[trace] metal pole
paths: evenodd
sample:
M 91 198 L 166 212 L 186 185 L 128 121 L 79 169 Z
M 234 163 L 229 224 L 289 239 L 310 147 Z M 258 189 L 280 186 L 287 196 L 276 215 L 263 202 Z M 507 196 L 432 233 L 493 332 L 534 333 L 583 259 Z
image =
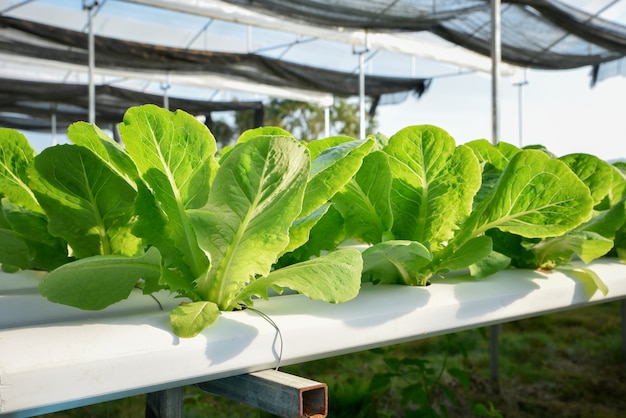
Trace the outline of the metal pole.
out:
M 622 346 L 622 361 L 626 361 L 626 299 L 622 299 L 621 302 L 621 326 Z
M 58 144 L 57 135 L 57 121 L 56 108 L 56 104 L 53 108 L 51 116 L 51 127 L 52 141 L 52 145 L 56 145 Z
M 492 82 L 492 143 L 497 144 L 499 140 L 499 111 L 498 90 L 500 75 L 501 46 L 500 25 L 500 0 L 491 0 L 491 34 Z M 499 394 L 499 343 L 500 325 L 491 325 L 490 330 L 489 348 L 490 356 L 490 375 L 493 391 Z
M 247 52 L 250 53 L 252 52 L 253 45 L 252 44 L 252 26 L 248 25 L 247 28 Z
M 489 344 L 490 366 L 490 376 L 491 386 L 494 393 L 500 393 L 499 386 L 499 336 L 501 332 L 501 324 L 497 324 L 489 327 Z
M 161 83 L 161 87 L 163 91 L 163 108 L 169 110 L 169 98 L 168 91 L 171 86 L 170 83 L 170 74 L 168 73 L 166 77 L 166 81 L 165 83 Z
M 95 123 L 95 88 L 93 75 L 95 64 L 95 46 L 93 28 L 93 8 L 98 5 L 98 1 L 96 0 L 88 4 L 87 0 L 83 0 L 83 9 L 88 11 L 88 101 L 89 99 L 88 120 L 89 123 Z
M 364 94 L 365 86 L 364 59 L 364 55 L 367 51 L 366 49 L 359 52 L 359 139 L 365 138 L 365 92 Z
M 310 417 L 323 418 L 328 415 L 328 389 L 326 384 L 271 369 L 195 384 L 198 388 L 209 393 L 225 397 L 254 407 L 280 417 Z
M 325 136 L 327 139 L 330 135 L 330 106 L 326 106 L 324 109 L 324 130 Z
M 522 91 L 523 85 L 524 84 L 519 84 L 518 87 L 518 143 L 520 148 L 522 147 L 523 139 L 523 121 L 522 123 L 523 115 L 522 105 L 523 101 L 522 97 L 523 89 Z
M 492 143 L 497 145 L 500 135 L 499 128 L 499 102 L 498 98 L 499 92 L 500 68 L 501 56 L 500 9 L 501 0 L 491 0 L 491 33 L 492 31 L 491 44 L 492 72 Z
M 528 84 L 526 77 L 526 70 L 524 70 L 523 80 L 513 85 L 518 87 L 518 140 L 520 149 L 523 145 L 523 86 Z
M 183 387 L 176 387 L 178 388 L 167 389 L 159 392 L 149 393 L 146 396 L 146 401 L 145 418 L 182 418 L 183 414 Z

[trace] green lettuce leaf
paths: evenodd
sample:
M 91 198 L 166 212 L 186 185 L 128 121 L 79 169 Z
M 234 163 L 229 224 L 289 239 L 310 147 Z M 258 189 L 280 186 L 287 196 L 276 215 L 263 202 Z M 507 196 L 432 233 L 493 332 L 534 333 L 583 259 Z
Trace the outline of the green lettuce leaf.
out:
M 148 244 L 156 246 L 162 254 L 163 266 L 161 283 L 194 299 L 193 282 L 208 271 L 210 261 L 198 245 L 196 234 L 186 214 L 187 209 L 202 207 L 206 204 L 212 179 L 217 168 L 217 163 L 214 157 L 217 147 L 215 140 L 207 128 L 192 116 L 182 111 L 171 112 L 153 105 L 145 105 L 127 110 L 119 129 L 127 152 L 135 163 L 146 186 L 139 184 L 136 205 L 138 220 L 133 230 L 135 234 L 145 239 Z
M 614 246 L 613 240 L 619 227 L 624 224 L 626 217 L 624 202 L 610 203 L 613 180 L 618 180 L 613 176 L 615 169 L 609 164 L 592 155 L 584 154 L 571 154 L 560 158 L 589 190 L 595 210 L 590 211 L 590 218 L 571 229 L 555 236 L 530 238 L 508 232 L 490 230 L 488 234 L 494 238 L 494 247 L 511 258 L 511 264 L 517 267 L 540 269 L 546 271 L 569 265 L 575 256 L 588 263 L 607 254 Z M 586 281 L 588 286 L 602 282 L 598 278 Z M 577 268 L 578 274 L 588 274 Z
M 429 244 L 431 251 L 436 251 L 444 245 L 469 215 L 472 209 L 473 198 L 480 186 L 481 176 L 479 163 L 473 152 L 468 147 L 462 146 L 456 147 L 454 139 L 442 129 L 428 125 L 404 128 L 391 137 L 384 151 L 391 156 L 390 161 L 393 178 L 391 196 L 394 224 L 392 230 L 395 239 L 407 239 Z
M 536 255 L 537 259 L 537 268 L 549 270 L 564 264 L 569 263 L 574 255 L 578 255 L 583 262 L 588 263 L 598 258 L 603 256 L 610 251 L 613 246 L 613 241 L 596 233 L 588 231 L 574 231 L 561 236 L 545 239 L 534 245 L 531 249 Z
M 417 274 L 432 258 L 430 251 L 423 245 L 419 242 L 407 240 L 389 240 L 372 246 L 363 251 L 363 265 L 362 280 L 366 282 L 380 283 L 401 284 L 415 286 L 423 284 L 419 282 Z
M 259 136 L 268 136 L 289 137 L 293 137 L 289 132 L 281 128 L 273 126 L 264 126 L 251 129 L 245 130 L 238 138 L 234 146 L 232 145 L 226 146 L 221 149 L 220 154 L 220 161 L 224 161 L 227 157 L 231 150 L 237 145 Z
M 477 157 L 482 167 L 483 173 L 493 171 L 500 173 L 503 171 L 510 161 L 513 156 L 518 153 L 521 149 L 507 142 L 498 142 L 497 144 L 493 144 L 485 139 L 479 139 L 471 141 L 465 143 L 466 146 L 470 147 Z
M 1 202 L 2 210 L 2 216 L 11 231 L 13 239 L 20 239 L 27 250 L 29 261 L 27 268 L 24 263 L 19 264 L 20 268 L 49 271 L 73 260 L 68 255 L 67 242 L 59 237 L 52 236 L 48 229 L 48 220 L 45 215 L 37 212 L 32 212 L 20 206 L 14 204 L 4 197 Z M 11 248 L 16 243 L 6 242 L 7 248 L 4 240 L 0 240 L 0 254 Z M 11 256 L 5 255 L 0 257 L 6 261 L 0 261 L 4 264 L 10 264 Z
M 485 235 L 480 235 L 469 240 L 459 247 L 450 257 L 446 259 L 440 264 L 439 269 L 452 271 L 462 269 L 474 264 L 479 263 L 484 259 L 492 254 L 492 241 L 490 237 Z
M 611 186 L 607 195 L 605 199 L 607 205 L 614 204 L 622 199 L 626 196 L 626 173 L 617 167 L 616 164 L 612 164 L 613 168 L 611 179 Z
M 347 142 L 351 142 L 355 140 L 354 138 L 347 136 L 332 136 L 312 141 L 305 144 L 310 152 L 310 157 L 312 161 L 319 157 L 322 153 L 331 148 Z
M 482 180 L 480 188 L 475 197 L 474 202 L 474 206 L 476 206 L 489 195 L 491 191 L 496 185 L 502 172 L 508 164 L 513 156 L 519 152 L 520 148 L 505 142 L 499 142 L 495 145 L 484 139 L 480 139 L 465 143 L 466 146 L 470 147 L 478 159 L 481 166 L 482 174 Z
M 75 144 L 82 146 L 90 150 L 104 162 L 109 169 L 125 180 L 135 189 L 139 176 L 135 163 L 125 151 L 103 131 L 95 125 L 84 122 L 75 122 L 68 127 L 67 137 Z
M 311 240 L 311 231 L 322 218 L 328 210 L 329 200 L 343 188 L 357 172 L 361 166 L 363 159 L 371 149 L 374 144 L 374 139 L 355 140 L 349 137 L 338 136 L 321 139 L 306 144 L 311 154 L 316 157 L 312 160 L 310 174 L 305 192 L 302 211 L 290 229 L 290 242 L 277 262 L 277 266 L 283 266 L 318 255 L 315 251 L 316 246 L 300 248 Z
M 33 269 L 50 270 L 70 261 L 67 254 L 67 243 L 59 237 L 53 237 L 48 230 L 48 219 L 29 184 L 28 174 L 29 168 L 33 163 L 35 158 L 35 152 L 23 135 L 15 130 L 0 128 L 0 196 L 2 196 L 0 224 L 4 231 L 4 237 L 0 242 L 0 261 L 4 267 L 12 265 L 12 269 Z
M 300 222 L 311 222 L 309 237 L 305 244 L 292 251 L 281 256 L 273 268 L 280 268 L 319 256 L 325 251 L 333 251 L 346 240 L 346 231 L 344 218 L 337 210 L 334 205 L 326 204 L 306 218 L 296 220 L 292 226 L 290 232 L 294 229 L 294 225 Z
M 170 313 L 170 326 L 176 335 L 183 338 L 193 338 L 206 328 L 214 323 L 220 317 L 220 311 L 218 307 L 215 303 L 206 301 L 195 302 L 182 304 L 173 309 Z
M 82 258 L 100 254 L 120 254 L 132 256 L 138 254 L 142 248 L 140 239 L 131 234 L 132 219 L 134 214 L 133 208 L 136 192 L 126 181 L 108 168 L 102 161 L 86 148 L 72 145 L 60 145 L 47 148 L 35 157 L 33 165 L 29 167 L 30 185 L 49 220 L 49 230 L 52 235 L 63 238 L 70 246 L 75 257 Z
M 137 286 L 140 280 L 151 281 L 156 281 L 160 275 L 160 256 L 157 250 L 153 247 L 145 253 L 136 257 L 109 255 L 102 255 L 84 258 L 62 266 L 47 274 L 40 283 L 39 288 L 40 293 L 50 301 L 76 307 L 85 310 L 99 310 L 128 297 L 133 288 Z
M 566 264 L 558 267 L 558 269 L 572 275 L 581 280 L 585 290 L 585 293 L 590 297 L 598 290 L 606 296 L 609 290 L 608 288 L 601 279 L 596 272 L 586 267 L 572 264 Z
M 17 235 L 14 231 L 5 229 L 0 229 L 0 264 L 4 271 L 12 271 L 28 269 L 31 267 L 31 261 L 30 252 L 28 247 L 23 239 Z
M 350 232 L 351 237 L 370 244 L 378 243 L 391 238 L 391 230 L 393 223 L 393 215 L 391 209 L 390 191 L 392 184 L 392 176 L 389 163 L 389 157 L 381 151 L 377 151 L 370 154 L 364 158 L 361 168 L 351 181 L 338 193 L 332 199 L 333 204 L 341 214 L 344 220 L 346 229 Z
M 290 137 L 260 136 L 239 144 L 230 151 L 228 157 L 223 161 L 212 185 L 208 203 L 204 209 L 188 210 L 188 215 L 197 233 L 200 246 L 211 256 L 212 266 L 207 275 L 196 281 L 197 290 L 204 300 L 215 301 L 221 310 L 232 310 L 237 301 L 234 297 L 237 291 L 257 277 L 267 275 L 280 254 L 289 243 L 289 229 L 301 211 L 303 196 L 310 168 L 309 156 L 305 147 Z
M 540 151 L 532 150 L 523 150 L 513 156 L 490 195 L 472 214 L 472 217 L 464 227 L 463 236 L 476 236 L 492 228 L 496 228 L 531 238 L 544 238 L 563 234 L 590 218 L 593 202 L 589 189 L 566 164 Z
M 301 217 L 306 216 L 330 200 L 357 172 L 361 166 L 363 159 L 369 152 L 375 143 L 372 138 L 348 141 L 323 150 L 311 163 L 311 169 L 304 198 Z
M 491 253 L 469 266 L 470 275 L 473 277 L 478 279 L 486 277 L 504 269 L 510 266 L 511 262 L 511 258 L 495 251 L 492 251 Z
M 272 271 L 269 275 L 259 278 L 244 288 L 237 296 L 237 300 L 249 307 L 253 304 L 252 298 L 256 296 L 268 299 L 267 289 L 271 288 L 279 292 L 284 288 L 289 288 L 314 300 L 319 300 L 331 303 L 341 303 L 354 298 L 358 293 L 360 288 L 362 264 L 361 253 L 355 249 L 341 249 L 319 257 Z
M 517 151 L 509 146 L 506 157 L 484 151 L 494 163 L 492 169 L 495 174 L 503 167 L 497 179 L 470 213 L 467 207 L 478 187 L 475 181 L 463 191 L 460 184 L 474 178 L 473 169 L 479 165 L 476 156 L 468 147 L 461 145 L 453 152 L 450 140 L 444 135 L 442 140 L 436 141 L 421 153 L 396 151 L 391 161 L 394 175 L 392 202 L 399 202 L 394 205 L 394 234 L 405 233 L 409 239 L 418 241 L 429 247 L 433 260 L 416 270 L 407 270 L 413 283 L 425 286 L 433 274 L 470 266 L 470 272 L 482 276 L 507 266 L 510 261 L 500 242 L 492 248 L 490 238 L 498 235 L 482 236 L 495 228 L 504 233 L 521 236 L 521 241 L 507 243 L 508 248 L 522 248 L 521 254 L 527 252 L 523 245 L 523 239 L 543 239 L 563 235 L 590 219 L 594 202 L 588 188 L 566 164 L 541 151 L 531 150 Z M 432 144 L 428 127 L 420 136 L 423 143 Z M 412 149 L 409 138 L 395 145 L 403 150 Z M 463 207 L 462 212 L 456 207 L 452 210 L 443 207 L 442 202 Z M 537 257 L 525 255 L 526 263 Z M 591 255 L 591 244 L 587 242 L 585 247 Z M 448 163 L 439 167 L 439 158 Z M 404 258 L 410 261 L 410 256 L 405 253 Z M 392 136 L 390 146 L 395 142 Z M 365 251 L 363 257 L 370 257 Z M 420 130 L 410 132 L 415 135 Z
M 311 161 L 311 169 L 304 196 L 302 211 L 290 230 L 290 244 L 285 248 L 284 253 L 293 251 L 307 242 L 311 229 L 324 214 L 318 209 L 327 204 L 332 197 L 347 184 L 358 171 L 362 164 L 363 158 L 367 155 L 374 145 L 373 138 L 358 140 L 346 137 L 331 137 L 319 141 L 327 147 L 323 148 L 317 147 L 318 155 Z M 308 145 L 309 148 L 317 148 L 313 144 L 319 142 L 315 141 Z
M 13 203 L 33 212 L 40 213 L 44 213 L 28 184 L 28 169 L 35 157 L 35 152 L 25 136 L 16 130 L 5 128 L 0 128 L 0 194 L 6 197 Z
M 594 201 L 594 206 L 599 204 L 608 194 L 613 183 L 606 180 L 612 178 L 614 168 L 608 163 L 595 156 L 588 154 L 578 153 L 576 154 L 571 154 L 558 158 L 567 164 L 570 168 L 585 184 L 590 190 L 591 195 Z
M 217 150 L 217 145 L 213 136 L 207 128 L 191 115 L 182 111 L 171 112 L 153 105 L 131 107 L 125 114 L 123 123 L 119 127 L 126 149 L 136 165 L 145 181 L 149 184 L 158 199 L 162 200 L 160 194 L 164 194 L 164 201 L 175 193 L 175 200 L 186 209 L 202 207 L 208 199 L 209 187 L 218 165 L 214 157 Z M 160 187 L 167 187 L 162 191 Z

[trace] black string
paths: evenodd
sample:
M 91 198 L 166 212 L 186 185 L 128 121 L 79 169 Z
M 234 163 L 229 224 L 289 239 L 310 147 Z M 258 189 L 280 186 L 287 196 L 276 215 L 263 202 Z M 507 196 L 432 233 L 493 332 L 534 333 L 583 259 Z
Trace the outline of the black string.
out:
M 159 310 L 163 311 L 163 307 L 161 303 L 153 294 L 149 294 L 149 296 L 153 298 L 155 300 L 159 307 Z
M 151 293 L 149 293 L 148 296 L 150 296 L 157 304 L 159 308 L 159 310 L 163 311 L 164 310 L 162 305 L 160 301 Z M 143 293 L 143 289 L 141 286 L 137 285 L 134 286 L 134 288 L 141 290 Z
M 278 361 L 275 370 L 279 369 L 282 358 L 283 352 L 283 339 L 281 331 L 275 322 L 266 314 L 254 308 L 247 306 L 244 308 L 252 311 L 256 313 L 274 327 L 277 332 L 277 336 L 280 342 L 280 349 L 278 353 Z M 276 337 L 275 336 L 274 342 L 274 346 L 276 341 Z

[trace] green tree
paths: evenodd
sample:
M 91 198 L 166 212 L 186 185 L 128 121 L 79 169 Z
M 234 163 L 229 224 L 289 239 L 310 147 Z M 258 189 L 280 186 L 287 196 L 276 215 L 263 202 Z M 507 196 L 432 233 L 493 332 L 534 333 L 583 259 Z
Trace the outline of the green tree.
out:
M 298 139 L 309 141 L 324 137 L 325 120 L 323 107 L 314 104 L 289 100 L 272 99 L 264 108 L 264 126 L 278 126 L 293 134 Z M 345 135 L 355 137 L 359 137 L 359 103 L 343 98 L 336 99 L 330 109 L 330 135 Z M 233 133 L 238 136 L 241 132 L 254 127 L 254 113 L 250 111 L 236 112 L 233 129 Z M 377 128 L 376 116 L 366 113 L 366 134 L 374 133 Z M 366 105 L 370 104 L 366 100 Z
M 218 145 L 221 148 L 227 145 L 232 142 L 235 136 L 235 132 L 236 128 L 227 122 L 222 120 L 211 121 L 206 124 L 215 138 Z

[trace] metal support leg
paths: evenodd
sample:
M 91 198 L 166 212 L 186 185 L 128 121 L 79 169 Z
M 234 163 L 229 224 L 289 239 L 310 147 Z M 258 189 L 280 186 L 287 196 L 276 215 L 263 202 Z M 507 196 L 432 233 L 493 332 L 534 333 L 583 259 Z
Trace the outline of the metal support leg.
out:
M 499 393 L 500 390 L 499 385 L 499 337 L 501 330 L 501 324 L 498 324 L 490 326 L 489 339 L 490 368 L 490 378 L 492 389 L 495 393 Z
M 311 417 L 322 418 L 328 415 L 328 390 L 325 384 L 285 373 L 272 369 L 200 383 L 196 385 L 201 390 L 237 401 L 271 413 L 280 417 L 289 418 Z
M 147 394 L 146 403 L 145 418 L 182 418 L 183 406 L 183 388 L 181 387 L 156 392 Z
M 622 354 L 622 361 L 626 361 L 626 299 L 622 299 L 621 302 L 621 328 Z

